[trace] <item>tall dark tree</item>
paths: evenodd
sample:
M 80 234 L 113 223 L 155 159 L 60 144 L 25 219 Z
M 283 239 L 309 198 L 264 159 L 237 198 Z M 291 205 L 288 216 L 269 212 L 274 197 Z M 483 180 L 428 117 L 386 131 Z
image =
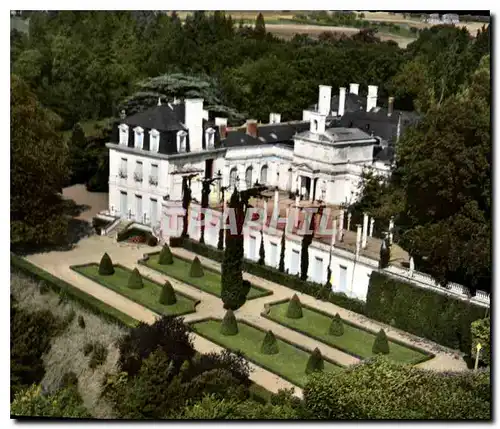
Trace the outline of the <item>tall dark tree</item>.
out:
M 255 38 L 261 40 L 265 39 L 266 35 L 265 21 L 262 13 L 259 13 L 256 18 L 256 20 L 254 30 L 254 34 Z
M 309 220 L 309 230 L 306 229 L 302 240 L 301 247 L 301 263 L 300 278 L 303 280 L 307 280 L 307 276 L 309 263 L 309 258 L 308 249 L 313 240 L 315 228 L 315 213 L 309 213 L 304 217 L 304 222 L 305 226 Z M 319 217 L 321 217 L 321 207 L 318 213 Z
M 286 230 L 284 230 L 282 236 L 281 240 L 281 244 L 280 257 L 279 264 L 278 268 L 280 272 L 284 272 L 285 270 L 285 262 L 284 264 L 285 258 L 286 238 Z
M 183 237 L 189 237 L 188 231 L 189 221 L 189 208 L 191 201 L 192 197 L 191 196 L 192 192 L 190 188 L 191 182 L 191 177 L 187 176 L 182 178 L 182 187 L 183 191 L 182 196 L 182 207 L 184 210 L 183 223 L 183 227 L 181 235 Z

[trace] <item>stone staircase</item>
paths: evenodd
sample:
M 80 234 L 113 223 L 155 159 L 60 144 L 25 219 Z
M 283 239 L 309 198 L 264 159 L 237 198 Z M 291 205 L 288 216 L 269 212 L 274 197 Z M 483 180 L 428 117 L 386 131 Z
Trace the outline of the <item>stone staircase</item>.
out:
M 116 239 L 119 233 L 125 230 L 136 221 L 125 220 L 125 219 L 119 222 L 108 234 L 111 238 Z

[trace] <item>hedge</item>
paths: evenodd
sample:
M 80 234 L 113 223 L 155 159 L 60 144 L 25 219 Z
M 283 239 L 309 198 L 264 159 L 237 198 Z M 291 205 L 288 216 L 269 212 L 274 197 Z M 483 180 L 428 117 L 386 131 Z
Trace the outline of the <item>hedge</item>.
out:
M 281 272 L 279 270 L 244 259 L 243 264 L 243 270 L 251 274 L 282 285 L 307 295 L 316 296 L 317 292 L 325 286 L 314 282 L 300 280 L 299 276 L 295 276 Z M 181 247 L 192 252 L 216 261 L 221 263 L 223 258 L 224 251 L 202 244 L 190 239 L 184 239 L 180 237 L 170 238 L 170 247 Z M 347 295 L 340 293 L 330 292 L 326 300 L 334 304 L 359 314 L 365 314 L 365 303 L 357 299 L 347 297 Z
M 428 289 L 424 289 L 393 278 L 379 272 L 373 271 L 370 278 L 366 306 L 366 313 L 368 317 L 421 337 L 426 338 L 437 343 L 469 354 L 471 349 L 471 338 L 470 327 L 472 322 L 485 316 L 486 309 L 458 299 Z
M 11 253 L 11 270 L 19 272 L 37 282 L 42 282 L 58 294 L 63 293 L 68 298 L 89 311 L 103 318 L 112 323 L 127 327 L 135 327 L 139 322 L 126 314 L 88 294 L 59 278 L 54 276 L 23 258 Z

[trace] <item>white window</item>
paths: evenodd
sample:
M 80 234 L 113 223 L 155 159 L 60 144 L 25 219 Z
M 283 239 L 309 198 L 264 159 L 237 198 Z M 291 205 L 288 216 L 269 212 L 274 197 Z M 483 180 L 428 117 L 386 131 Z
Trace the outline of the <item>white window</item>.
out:
M 253 170 L 251 166 L 247 168 L 245 175 L 245 180 L 247 188 L 248 189 L 252 188 L 252 174 Z
M 251 259 L 255 259 L 256 257 L 256 237 L 254 236 L 250 236 L 248 252 L 248 258 Z
M 152 185 L 157 186 L 158 184 L 158 165 L 156 164 L 151 164 L 151 173 L 149 179 L 149 183 Z
M 177 147 L 178 153 L 182 153 L 186 152 L 186 143 L 187 133 L 184 131 L 182 130 L 177 133 Z
M 229 185 L 231 189 L 237 186 L 237 168 L 235 167 L 231 169 L 230 174 L 230 180 Z
M 142 161 L 136 161 L 136 167 L 135 171 L 134 176 L 135 181 L 140 182 L 142 182 L 143 178 L 143 165 Z
M 339 268 L 340 268 L 339 279 L 339 291 L 345 293 L 347 293 L 347 267 L 340 265 Z
M 135 135 L 135 142 L 134 147 L 138 149 L 142 149 L 143 147 L 144 131 L 141 127 L 137 127 L 134 129 Z
M 205 132 L 206 149 L 213 149 L 214 147 L 215 136 L 215 132 L 214 129 L 210 128 L 208 128 Z
M 149 132 L 150 134 L 150 151 L 155 153 L 159 151 L 159 140 L 160 136 L 159 132 L 155 129 L 153 129 Z
M 270 255 L 269 260 L 270 266 L 274 267 L 275 269 L 278 264 L 278 247 L 276 243 L 270 243 Z
M 267 183 L 268 165 L 264 165 L 261 170 L 260 178 L 260 182 L 259 183 L 263 185 L 266 185 Z
M 127 158 L 121 158 L 119 173 L 119 176 L 122 178 L 126 178 L 127 176 Z
M 119 144 L 127 146 L 128 144 L 128 133 L 129 127 L 125 124 L 121 124 L 119 127 Z
M 291 259 L 290 269 L 289 270 L 290 274 L 295 274 L 299 273 L 300 269 L 300 251 L 298 250 L 292 250 Z
M 312 275 L 313 281 L 320 283 L 324 282 L 323 281 L 323 259 L 319 257 L 315 257 L 314 260 L 313 270 Z

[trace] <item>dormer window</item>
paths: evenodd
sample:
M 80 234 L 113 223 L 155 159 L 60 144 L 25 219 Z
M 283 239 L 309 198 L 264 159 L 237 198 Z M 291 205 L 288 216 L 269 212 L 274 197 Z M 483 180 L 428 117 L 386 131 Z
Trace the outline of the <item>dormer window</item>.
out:
M 214 148 L 215 136 L 215 130 L 212 128 L 208 128 L 205 132 L 206 149 L 212 149 Z
M 125 124 L 121 124 L 119 127 L 119 144 L 127 146 L 128 144 L 128 137 L 129 127 Z
M 150 151 L 153 152 L 157 153 L 159 150 L 159 142 L 160 134 L 156 129 L 152 129 L 149 133 L 150 133 Z
M 138 149 L 142 149 L 143 147 L 144 130 L 140 127 L 139 126 L 134 129 L 135 136 L 135 140 L 134 147 Z
M 177 147 L 178 153 L 182 153 L 186 152 L 186 144 L 187 132 L 182 130 L 177 133 Z

